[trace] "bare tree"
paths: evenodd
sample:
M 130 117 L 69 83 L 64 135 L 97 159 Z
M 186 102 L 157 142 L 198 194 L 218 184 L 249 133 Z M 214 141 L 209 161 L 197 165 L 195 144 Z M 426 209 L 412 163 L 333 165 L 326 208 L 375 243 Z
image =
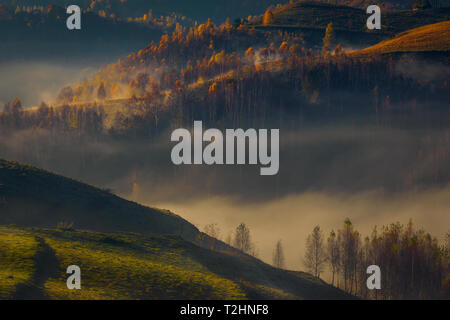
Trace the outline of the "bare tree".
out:
M 219 226 L 215 223 L 210 223 L 212 224 L 205 225 L 204 229 L 204 233 L 205 233 L 211 237 L 220 240 L 221 238 L 221 231 Z
M 354 230 L 352 222 L 348 218 L 344 221 L 344 225 L 343 229 L 339 230 L 339 235 L 342 241 L 340 242 L 341 258 L 341 262 L 344 284 L 344 290 L 352 294 L 353 286 L 357 284 L 355 280 L 357 268 L 358 257 L 358 253 L 360 245 L 360 236 L 358 232 Z
M 316 226 L 311 234 L 307 237 L 306 244 L 306 251 L 304 260 L 304 264 L 308 271 L 315 276 L 319 278 L 321 273 L 324 269 L 327 258 L 326 251 L 324 247 L 322 231 L 321 232 L 320 226 Z
M 234 242 L 234 246 L 245 253 L 250 253 L 252 249 L 252 245 L 251 241 L 250 232 L 249 228 L 243 223 L 242 223 L 236 228 Z
M 284 252 L 281 240 L 278 240 L 275 246 L 275 247 L 273 255 L 273 266 L 281 269 L 285 267 L 285 261 Z
M 328 259 L 330 267 L 330 269 L 332 273 L 332 285 L 334 285 L 335 281 L 335 277 L 338 277 L 340 268 L 340 254 L 339 241 L 340 239 L 333 230 L 332 230 L 329 237 L 328 238 L 327 243 Z
M 209 242 L 209 246 L 211 250 L 215 250 L 216 248 L 216 244 L 217 240 L 220 240 L 221 234 L 220 228 L 219 228 L 217 224 L 213 223 L 209 224 L 204 227 L 204 233 L 208 235 L 210 237 Z

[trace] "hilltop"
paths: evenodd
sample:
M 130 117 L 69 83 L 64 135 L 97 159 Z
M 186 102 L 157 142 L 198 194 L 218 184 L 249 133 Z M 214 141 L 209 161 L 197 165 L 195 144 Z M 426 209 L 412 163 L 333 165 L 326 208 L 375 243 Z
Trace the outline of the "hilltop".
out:
M 335 30 L 359 31 L 368 32 L 366 25 L 366 21 L 369 15 L 362 9 L 349 6 L 307 1 L 301 1 L 269 9 L 272 12 L 273 18 L 267 26 L 291 27 L 304 28 L 317 28 L 324 29 L 329 22 L 333 22 Z M 413 10 L 389 10 L 383 11 L 382 18 L 382 27 L 381 32 L 385 33 L 389 33 L 402 31 L 423 25 L 448 20 L 450 17 L 450 8 L 434 8 L 436 9 Z M 251 26 L 263 26 L 263 16 L 260 16 L 248 24 Z
M 337 41 L 346 44 L 353 44 L 366 45 L 390 37 L 394 34 L 413 28 L 424 25 L 449 20 L 450 18 L 450 8 L 446 8 L 419 10 L 387 10 L 383 11 L 381 22 L 382 26 L 382 30 L 367 30 L 366 23 L 368 16 L 364 9 L 349 6 L 307 1 L 301 1 L 269 9 L 273 17 L 268 23 L 263 23 L 263 17 L 262 15 L 242 25 L 247 28 L 254 28 L 259 31 L 270 30 L 277 30 L 301 33 L 307 41 L 320 44 L 326 27 L 331 21 L 336 34 Z
M 408 52 L 446 52 L 450 51 L 450 21 L 446 21 L 440 23 L 432 24 L 417 28 L 401 33 L 392 39 L 387 40 L 370 47 L 351 53 L 350 56 L 371 56 L 381 54 Z
M 415 1 L 395 0 L 339 0 L 334 1 L 338 4 L 352 6 L 360 8 L 366 8 L 370 5 L 377 5 L 383 9 L 413 9 L 416 5 Z M 428 1 L 435 6 L 448 7 L 450 3 L 448 0 L 443 0 L 439 2 L 435 1 Z
M 47 227 L 56 227 L 60 222 L 71 223 L 77 228 L 110 232 L 122 231 L 149 234 L 157 233 L 168 234 L 176 234 L 192 241 L 199 232 L 193 225 L 169 211 L 145 207 L 118 197 L 107 190 L 102 190 L 44 170 L 10 161 L 0 160 L 0 224 L 14 224 L 22 226 Z

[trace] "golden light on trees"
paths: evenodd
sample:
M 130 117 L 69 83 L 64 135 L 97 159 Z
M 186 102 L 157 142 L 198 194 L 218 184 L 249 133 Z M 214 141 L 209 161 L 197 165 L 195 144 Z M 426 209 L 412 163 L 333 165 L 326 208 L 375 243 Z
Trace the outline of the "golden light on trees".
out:
M 275 19 L 274 18 L 273 14 L 271 10 L 271 8 L 268 8 L 263 17 L 263 25 L 265 25 L 265 26 L 273 24 Z

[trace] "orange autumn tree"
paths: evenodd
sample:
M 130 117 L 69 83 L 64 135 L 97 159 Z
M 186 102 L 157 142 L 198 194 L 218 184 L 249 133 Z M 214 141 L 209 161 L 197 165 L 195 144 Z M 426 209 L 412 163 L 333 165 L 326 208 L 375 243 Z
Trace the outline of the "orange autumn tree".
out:
M 263 25 L 265 25 L 265 26 L 273 24 L 275 19 L 274 18 L 271 8 L 268 8 L 265 13 L 263 17 Z

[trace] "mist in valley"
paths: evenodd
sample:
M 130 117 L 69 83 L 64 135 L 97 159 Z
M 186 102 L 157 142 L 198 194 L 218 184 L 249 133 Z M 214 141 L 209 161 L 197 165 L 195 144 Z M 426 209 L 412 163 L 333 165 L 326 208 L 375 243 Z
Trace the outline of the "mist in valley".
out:
M 340 228 L 347 216 L 364 236 L 369 236 L 375 225 L 381 226 L 399 221 L 405 225 L 411 219 L 419 227 L 441 238 L 450 226 L 450 192 L 448 163 L 450 159 L 450 131 L 445 128 L 424 128 L 420 130 L 401 126 L 385 127 L 371 125 L 353 117 L 350 121 L 280 127 L 280 172 L 274 176 L 259 176 L 259 165 L 210 166 L 172 165 L 169 152 L 175 143 L 171 143 L 169 130 L 153 140 L 135 140 L 94 137 L 86 137 L 80 141 L 71 136 L 55 135 L 44 129 L 21 131 L 0 140 L 0 157 L 21 161 L 110 190 L 124 198 L 151 206 L 169 209 L 196 225 L 202 231 L 206 224 L 217 223 L 221 230 L 221 239 L 225 240 L 242 221 L 248 225 L 260 258 L 270 263 L 276 241 L 282 239 L 285 251 L 287 268 L 301 270 L 306 237 L 316 225 L 320 225 L 326 237 L 331 230 Z
M 24 108 L 38 105 L 42 102 L 52 102 L 56 98 L 56 94 L 61 88 L 61 87 L 86 78 L 92 76 L 100 65 L 93 63 L 87 66 L 83 64 L 78 65 L 68 64 L 62 62 L 54 62 L 50 61 L 40 62 L 27 61 L 27 62 L 0 63 L 0 74 L 9 76 L 0 78 L 0 105 L 2 108 L 4 104 L 17 98 L 21 99 Z
M 297 119 L 281 120 L 275 116 L 259 124 L 261 128 L 280 128 L 280 170 L 276 176 L 263 176 L 259 174 L 260 165 L 173 165 L 170 158 L 171 148 L 176 144 L 170 142 L 170 127 L 149 138 L 116 137 L 109 135 L 93 136 L 54 132 L 48 129 L 36 128 L 11 132 L 0 138 L 0 158 L 23 162 L 109 190 L 127 199 L 151 206 L 169 209 L 203 230 L 206 224 L 216 223 L 221 230 L 221 240 L 226 240 L 240 223 L 247 223 L 260 258 L 271 264 L 273 250 L 277 241 L 282 240 L 286 257 L 286 268 L 301 270 L 306 238 L 316 225 L 320 225 L 326 238 L 331 230 L 340 228 L 347 216 L 364 237 L 370 235 L 373 227 L 398 222 L 405 224 L 411 219 L 418 228 L 422 228 L 441 239 L 450 226 L 450 132 L 446 114 L 438 108 L 435 113 L 408 115 L 401 121 L 396 121 L 395 115 L 388 119 L 373 115 L 348 115 L 340 118 L 308 119 L 306 115 L 299 114 Z M 52 102 L 59 89 L 67 85 L 91 77 L 102 64 L 115 61 L 118 57 L 113 56 L 89 62 L 61 61 L 28 61 L 0 63 L 0 106 L 18 96 L 25 107 L 37 105 L 42 101 Z M 440 80 L 449 74 L 448 68 L 435 63 L 431 66 L 413 61 L 423 69 L 412 68 L 409 60 L 403 58 L 396 66 L 396 71 L 408 77 L 426 80 Z M 357 110 L 366 97 L 354 93 L 352 109 Z
M 282 240 L 286 261 L 286 268 L 294 270 L 305 270 L 303 263 L 306 239 L 316 225 L 320 225 L 323 232 L 325 243 L 330 232 L 342 228 L 345 219 L 349 218 L 363 237 L 370 236 L 376 225 L 380 231 L 382 226 L 398 222 L 406 225 L 411 220 L 417 228 L 422 228 L 442 241 L 450 223 L 450 187 L 444 187 L 420 191 L 403 193 L 390 196 L 377 191 L 371 191 L 356 193 L 349 193 L 307 192 L 260 203 L 244 202 L 237 202 L 231 198 L 221 197 L 212 197 L 178 203 L 165 202 L 161 203 L 156 202 L 150 203 L 158 207 L 169 208 L 193 223 L 202 231 L 207 224 L 216 223 L 220 229 L 221 238 L 224 242 L 240 223 L 244 222 L 248 226 L 259 257 L 267 263 L 272 263 L 272 255 L 277 241 Z
M 42 102 L 49 104 L 54 103 L 58 93 L 64 87 L 76 82 L 80 82 L 93 76 L 99 68 L 103 68 L 109 63 L 116 62 L 122 55 L 119 49 L 108 54 L 92 53 L 82 56 L 68 55 L 53 59 L 22 59 L 4 60 L 0 61 L 0 112 L 5 103 L 12 101 L 16 98 L 20 99 L 24 108 L 38 105 Z

